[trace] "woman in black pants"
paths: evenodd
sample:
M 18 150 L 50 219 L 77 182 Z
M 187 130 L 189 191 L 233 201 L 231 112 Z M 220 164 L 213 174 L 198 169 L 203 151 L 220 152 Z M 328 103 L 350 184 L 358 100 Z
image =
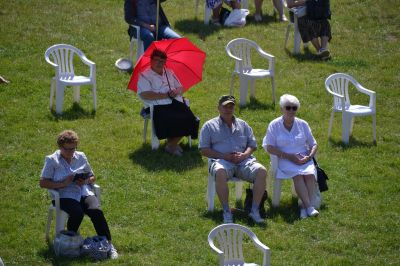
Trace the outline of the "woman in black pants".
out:
M 67 229 L 71 231 L 77 232 L 85 214 L 89 215 L 98 235 L 105 236 L 111 245 L 111 250 L 109 256 L 113 259 L 118 257 L 117 251 L 111 243 L 111 236 L 107 222 L 101 209 L 98 200 L 92 191 L 92 187 L 96 179 L 85 155 L 83 152 L 76 151 L 79 140 L 78 136 L 73 130 L 65 130 L 57 137 L 57 144 L 59 149 L 50 155 L 46 156 L 45 163 L 41 174 L 40 187 L 48 189 L 56 189 L 60 195 L 60 208 L 69 215 L 67 225 Z

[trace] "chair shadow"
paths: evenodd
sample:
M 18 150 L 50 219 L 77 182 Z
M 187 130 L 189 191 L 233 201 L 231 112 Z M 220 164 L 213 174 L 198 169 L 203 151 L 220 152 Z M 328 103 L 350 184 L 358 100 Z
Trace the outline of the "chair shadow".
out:
M 301 61 L 313 61 L 322 62 L 322 60 L 315 54 L 311 53 L 310 49 L 308 47 L 304 48 L 304 53 L 294 54 L 287 48 L 285 46 L 285 51 L 287 55 L 291 58 L 293 58 L 300 62 Z
M 152 172 L 157 172 L 161 170 L 171 170 L 175 171 L 179 173 L 184 172 L 190 169 L 196 168 L 205 165 L 199 152 L 197 146 L 193 146 L 190 148 L 188 144 L 181 145 L 184 151 L 182 157 L 173 156 L 169 154 L 164 151 L 164 145 L 160 145 L 159 150 L 152 150 L 150 144 L 145 144 L 137 150 L 133 151 L 129 154 L 129 158 L 133 163 L 141 166 Z
M 67 266 L 68 265 L 75 264 L 78 262 L 93 262 L 87 257 L 82 257 L 82 256 L 74 258 L 66 257 L 57 257 L 54 252 L 53 250 L 54 250 L 53 244 L 54 243 L 50 242 L 48 244 L 48 248 L 44 248 L 42 249 L 37 252 L 38 256 L 44 258 L 46 262 L 50 263 L 52 265 L 63 266 L 63 265 Z
M 277 207 L 272 207 L 272 203 L 270 197 L 268 200 L 270 208 L 267 211 L 267 217 L 271 219 L 280 216 L 286 223 L 291 224 L 300 219 L 298 213 L 299 215 L 299 210 L 297 198 L 293 197 L 292 198 L 290 203 L 280 202 L 280 205 Z
M 76 120 L 82 118 L 88 118 L 92 119 L 96 116 L 96 111 L 92 110 L 93 111 L 88 111 L 84 109 L 80 106 L 80 104 L 75 102 L 70 108 L 62 112 L 62 114 L 57 114 L 53 108 L 48 116 L 50 120 L 54 120 L 56 121 L 63 120 L 67 120 L 71 121 L 72 120 Z
M 341 148 L 345 150 L 357 147 L 365 147 L 367 148 L 376 147 L 377 145 L 376 141 L 372 141 L 368 142 L 364 141 L 360 141 L 351 136 L 350 136 L 348 144 L 344 144 L 341 140 L 334 140 L 331 138 L 328 139 L 329 143 L 333 145 L 332 146 Z
M 240 107 L 239 112 L 240 114 L 241 110 L 267 110 L 265 109 L 274 110 L 275 108 L 275 104 L 273 103 L 268 104 L 264 103 L 263 103 L 255 98 L 256 97 L 250 97 L 250 103 L 245 105 L 245 106 Z
M 216 32 L 220 31 L 223 27 L 220 27 L 212 25 L 205 25 L 203 21 L 204 20 L 200 20 L 197 18 L 193 18 L 195 19 L 186 19 L 180 20 L 175 23 L 174 28 L 178 30 L 184 35 L 186 33 L 197 34 L 200 39 L 206 42 L 206 38 Z

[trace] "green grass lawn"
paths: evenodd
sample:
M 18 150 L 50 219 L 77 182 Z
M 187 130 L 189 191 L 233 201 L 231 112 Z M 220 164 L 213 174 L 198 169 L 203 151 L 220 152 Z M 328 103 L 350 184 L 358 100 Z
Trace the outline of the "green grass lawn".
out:
M 91 265 L 88 259 L 67 260 L 56 258 L 43 239 L 49 201 L 46 190 L 39 188 L 38 183 L 45 156 L 56 150 L 55 137 L 63 129 L 74 129 L 81 137 L 79 149 L 86 153 L 102 187 L 102 203 L 120 258 L 115 261 L 104 261 L 102 265 L 217 265 L 218 259 L 208 246 L 207 235 L 212 228 L 222 223 L 219 202 L 214 213 L 207 213 L 205 199 L 207 179 L 207 160 L 199 155 L 196 140 L 191 148 L 184 144 L 185 156 L 181 158 L 171 157 L 163 151 L 163 144 L 158 151 L 152 151 L 150 145 L 142 145 L 143 119 L 138 115 L 142 106 L 135 94 L 125 88 L 131 75 L 117 71 L 114 65 L 115 60 L 129 55 L 129 42 L 123 17 L 123 1 L 0 0 L 0 74 L 12 82 L 0 85 L 0 256 L 6 265 Z M 324 203 L 319 218 L 299 221 L 296 199 L 292 199 L 289 182 L 284 182 L 281 206 L 274 210 L 267 203 L 268 219 L 265 227 L 256 226 L 243 215 L 235 215 L 236 222 L 249 227 L 271 250 L 271 265 L 400 265 L 400 192 L 399 177 L 400 167 L 399 86 L 400 4 L 398 0 L 332 1 L 332 60 L 325 62 L 316 60 L 314 48 L 294 57 L 283 48 L 287 24 L 277 22 L 273 16 L 271 1 L 264 1 L 264 22 L 256 25 L 251 14 L 244 28 L 213 28 L 202 25 L 202 7 L 198 18 L 194 17 L 194 1 L 170 0 L 163 5 L 173 27 L 207 53 L 202 82 L 192 88 L 186 95 L 191 101 L 191 107 L 203 122 L 217 115 L 217 98 L 228 93 L 233 62 L 226 54 L 225 45 L 234 38 L 242 37 L 254 40 L 266 51 L 276 56 L 276 85 L 278 98 L 285 93 L 295 94 L 302 104 L 298 116 L 308 121 L 319 144 L 318 160 L 330 177 L 328 192 L 324 193 Z M 67 43 L 80 48 L 97 66 L 98 111 L 93 114 L 90 90 L 81 87 L 81 105 L 72 105 L 72 90 L 66 90 L 63 116 L 57 116 L 48 110 L 50 82 L 55 70 L 44 61 L 44 51 L 55 43 Z M 331 142 L 326 138 L 332 99 L 323 86 L 326 77 L 335 72 L 345 72 L 355 77 L 362 85 L 377 92 L 377 146 L 372 143 L 371 118 L 356 118 L 353 135 L 348 146 L 341 145 L 341 117 L 336 115 Z M 272 105 L 270 79 L 256 82 L 256 100 L 236 113 L 251 125 L 260 144 L 269 122 L 280 114 L 279 107 Z M 85 237 L 96 234 L 89 219 L 85 217 L 80 233 Z M 246 259 L 261 261 L 260 253 L 246 245 Z M 269 165 L 269 157 L 261 148 L 254 153 L 265 166 Z M 367 104 L 367 98 L 355 97 L 360 103 Z M 262 66 L 265 62 L 255 59 L 255 65 Z M 250 11 L 254 14 L 254 3 L 250 0 Z M 293 46 L 291 33 L 289 50 Z

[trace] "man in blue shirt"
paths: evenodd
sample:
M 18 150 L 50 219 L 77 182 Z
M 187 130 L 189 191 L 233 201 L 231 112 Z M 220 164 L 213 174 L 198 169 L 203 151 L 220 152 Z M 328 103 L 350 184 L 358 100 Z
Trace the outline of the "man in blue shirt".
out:
M 136 25 L 140 26 L 140 38 L 142 39 L 144 46 L 144 50 L 146 50 L 154 40 L 169 39 L 180 38 L 181 36 L 171 29 L 170 25 L 166 16 L 160 5 L 159 10 L 159 17 L 158 38 L 156 38 L 156 31 L 157 9 L 157 0 L 125 0 L 124 8 L 125 14 L 125 21 L 129 24 Z M 129 27 L 128 33 L 132 39 L 132 36 L 136 37 L 136 32 L 133 27 Z M 167 0 L 160 0 L 161 3 Z
M 201 129 L 199 141 L 199 148 L 202 155 L 209 158 L 209 164 L 210 174 L 215 177 L 216 185 L 216 191 L 223 208 L 223 217 L 224 223 L 233 223 L 233 218 L 229 206 L 228 198 L 229 192 L 227 181 L 234 176 L 247 181 L 253 183 L 253 199 L 251 211 L 249 215 L 256 223 L 260 223 L 264 222 L 259 213 L 260 203 L 265 190 L 267 171 L 265 167 L 256 161 L 256 158 L 251 154 L 256 150 L 257 146 L 255 138 L 251 127 L 244 121 L 234 116 L 235 104 L 235 98 L 230 95 L 224 95 L 219 100 L 218 109 L 220 115 L 206 122 Z

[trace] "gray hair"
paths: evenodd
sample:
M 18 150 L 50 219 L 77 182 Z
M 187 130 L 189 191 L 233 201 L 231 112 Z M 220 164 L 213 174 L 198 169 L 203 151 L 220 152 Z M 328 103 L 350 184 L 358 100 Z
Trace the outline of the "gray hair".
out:
M 289 94 L 285 94 L 280 97 L 280 107 L 283 108 L 289 104 L 291 104 L 297 106 L 298 108 L 300 107 L 300 103 L 297 97 L 294 96 Z

